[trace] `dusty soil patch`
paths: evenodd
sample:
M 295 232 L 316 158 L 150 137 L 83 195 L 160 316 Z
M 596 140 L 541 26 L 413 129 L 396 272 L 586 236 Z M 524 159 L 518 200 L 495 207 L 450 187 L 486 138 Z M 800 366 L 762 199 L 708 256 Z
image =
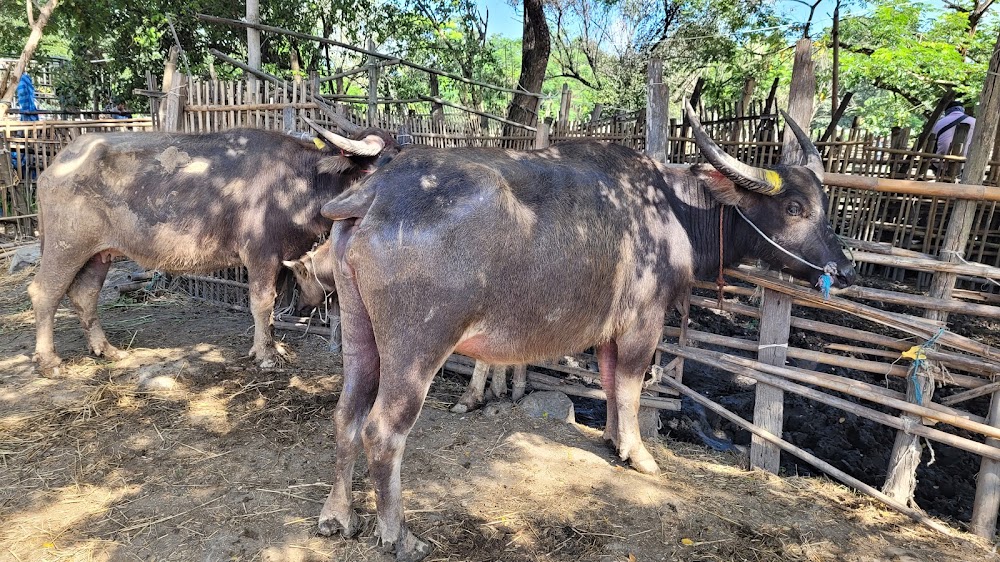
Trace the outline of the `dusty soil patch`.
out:
M 63 379 L 38 378 L 32 371 L 33 322 L 25 292 L 31 273 L 0 277 L 0 536 L 0 560 L 361 560 L 385 560 L 373 543 L 374 496 L 362 462 L 357 472 L 356 501 L 369 524 L 358 541 L 317 537 L 314 528 L 335 453 L 331 419 L 341 383 L 339 360 L 319 337 L 284 334 L 296 355 L 291 366 L 260 372 L 244 356 L 251 344 L 251 317 L 173 297 L 105 305 L 101 313 L 112 343 L 131 350 L 131 358 L 115 364 L 86 357 L 83 337 L 73 315 L 62 309 L 57 320 L 56 344 L 69 367 Z M 743 470 L 733 458 L 669 440 L 649 443 L 664 472 L 657 478 L 640 475 L 616 463 L 594 428 L 526 418 L 516 408 L 454 416 L 445 409 L 459 396 L 464 381 L 439 376 L 408 443 L 402 479 L 408 516 L 415 530 L 436 545 L 431 560 L 509 561 L 554 560 L 994 560 L 987 549 L 960 532 L 945 538 L 824 479 L 782 478 Z

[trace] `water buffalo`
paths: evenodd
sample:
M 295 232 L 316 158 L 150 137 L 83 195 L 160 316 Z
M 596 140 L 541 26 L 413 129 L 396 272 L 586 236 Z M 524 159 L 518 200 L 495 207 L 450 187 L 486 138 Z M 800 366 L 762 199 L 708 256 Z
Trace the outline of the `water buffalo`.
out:
M 660 337 L 666 310 L 687 292 L 695 276 L 714 278 L 722 260 L 727 265 L 753 256 L 814 282 L 829 274 L 839 287 L 852 284 L 855 273 L 827 219 L 820 156 L 805 134 L 788 120 L 807 156 L 805 164 L 758 170 L 729 156 L 713 143 L 688 105 L 697 144 L 710 164 L 670 169 L 631 149 L 592 141 L 569 142 L 530 152 L 491 149 L 420 150 L 404 153 L 324 206 L 321 213 L 334 221 L 331 242 L 338 264 L 334 276 L 342 317 L 344 387 L 336 409 L 337 455 L 331 490 L 319 516 L 320 533 L 354 535 L 359 523 L 351 504 L 352 470 L 363 445 L 376 493 L 379 533 L 383 547 L 404 561 L 422 560 L 430 548 L 407 528 L 403 513 L 400 472 L 406 437 L 417 418 L 435 373 L 452 351 L 494 364 L 523 364 L 574 353 L 595 345 L 608 404 L 605 437 L 640 473 L 657 473 L 658 466 L 641 441 L 637 418 L 642 380 Z M 782 253 L 753 229 L 752 224 L 791 254 Z
M 298 303 L 303 306 L 316 308 L 325 305 L 327 300 L 335 291 L 334 271 L 337 263 L 329 239 L 296 260 L 287 260 L 282 263 L 292 271 L 299 289 Z M 476 361 L 474 372 L 465 391 L 450 411 L 457 413 L 466 413 L 479 407 L 486 398 L 486 383 L 491 371 L 490 398 L 501 399 L 507 395 L 507 372 L 510 366 L 504 365 L 491 365 L 482 361 Z M 523 396 L 526 384 L 526 365 L 513 366 L 511 398 L 515 402 Z M 329 321 L 336 324 L 331 335 L 331 350 L 341 351 L 339 327 L 339 316 L 332 314 Z
M 272 320 L 276 280 L 283 260 L 301 256 L 332 224 L 320 215 L 320 207 L 399 148 L 388 132 L 365 130 L 352 140 L 323 130 L 322 134 L 337 152 L 272 131 L 236 129 L 215 134 L 116 133 L 84 135 L 67 146 L 37 180 L 42 255 L 40 267 L 29 289 L 36 317 L 36 346 L 34 359 L 43 373 L 56 373 L 61 362 L 53 347 L 53 316 L 63 295 L 67 295 L 79 317 L 92 352 L 115 360 L 124 354 L 109 343 L 96 315 L 97 299 L 113 257 L 124 254 L 146 268 L 177 272 L 206 272 L 243 264 L 248 269 L 251 308 L 255 323 L 254 342 L 250 353 L 265 367 L 273 365 L 284 351 L 272 339 Z

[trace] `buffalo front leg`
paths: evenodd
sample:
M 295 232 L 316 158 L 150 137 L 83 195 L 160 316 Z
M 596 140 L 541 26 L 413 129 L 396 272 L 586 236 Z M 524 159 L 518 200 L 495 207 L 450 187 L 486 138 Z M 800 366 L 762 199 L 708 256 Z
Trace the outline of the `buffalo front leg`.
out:
M 106 261 L 99 254 L 92 257 L 76 276 L 69 288 L 67 295 L 78 316 L 87 338 L 90 349 L 94 355 L 117 361 L 125 358 L 127 354 L 121 351 L 109 343 L 97 315 L 97 308 L 99 296 L 111 264 L 110 260 Z
M 456 404 L 451 408 L 451 412 L 456 413 L 465 413 L 475 409 L 483 403 L 487 377 L 491 367 L 487 362 L 476 360 L 475 367 L 471 379 L 465 391 Z
M 276 283 L 279 267 L 275 264 L 256 264 L 252 266 L 248 264 L 249 286 L 249 296 L 251 312 L 254 319 L 254 342 L 248 356 L 255 358 L 259 363 L 260 367 L 265 369 L 276 367 L 287 353 L 283 347 L 275 343 L 273 335 L 273 316 L 274 304 L 276 296 Z
M 35 315 L 36 331 L 36 345 L 33 360 L 43 375 L 58 375 L 61 360 L 55 351 L 53 338 L 54 328 L 54 317 L 60 301 L 73 281 L 77 273 L 86 262 L 86 254 L 63 250 L 53 243 L 44 248 L 42 260 L 34 279 L 27 289 Z M 51 235 L 46 240 L 55 238 Z
M 511 400 L 515 402 L 519 401 L 523 396 L 525 392 L 526 382 L 526 365 L 515 365 L 512 370 L 512 383 Z
M 507 386 L 507 375 L 508 365 L 494 365 L 492 369 L 492 375 L 490 388 L 493 399 L 501 399 L 506 397 L 508 389 Z

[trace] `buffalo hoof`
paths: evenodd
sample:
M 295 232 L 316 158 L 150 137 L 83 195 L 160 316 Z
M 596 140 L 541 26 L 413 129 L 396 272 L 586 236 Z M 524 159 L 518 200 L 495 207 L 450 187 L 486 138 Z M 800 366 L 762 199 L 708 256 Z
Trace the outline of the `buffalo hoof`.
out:
M 454 405 L 450 410 L 453 413 L 462 414 L 470 411 L 475 408 L 468 405 L 460 402 Z
M 660 471 L 658 465 L 649 453 L 644 451 L 645 455 L 636 455 L 629 459 L 631 466 L 637 471 L 643 474 L 652 475 L 658 475 Z
M 318 524 L 318 531 L 320 535 L 327 536 L 333 536 L 339 534 L 346 539 L 354 537 L 357 533 L 360 527 L 359 517 L 352 510 L 347 525 L 343 525 L 334 518 L 325 518 L 321 517 Z
M 93 350 L 95 355 L 101 356 L 110 361 L 121 361 L 128 358 L 129 354 L 109 344 L 105 344 L 102 348 Z
M 61 358 L 54 354 L 49 354 L 43 355 L 37 353 L 33 355 L 32 360 L 36 365 L 36 369 L 41 376 L 52 377 L 59 377 L 61 374 L 61 367 L 62 362 Z
M 383 553 L 388 554 L 395 553 L 395 558 L 397 562 L 418 562 L 429 555 L 431 548 L 429 544 L 421 540 L 410 531 L 404 529 L 402 538 L 393 543 L 384 543 L 380 549 Z
M 258 365 L 262 369 L 273 369 L 282 366 L 289 358 L 290 354 L 284 346 L 276 343 L 273 347 L 268 348 L 262 352 L 255 349 L 251 349 L 249 356 L 259 361 Z

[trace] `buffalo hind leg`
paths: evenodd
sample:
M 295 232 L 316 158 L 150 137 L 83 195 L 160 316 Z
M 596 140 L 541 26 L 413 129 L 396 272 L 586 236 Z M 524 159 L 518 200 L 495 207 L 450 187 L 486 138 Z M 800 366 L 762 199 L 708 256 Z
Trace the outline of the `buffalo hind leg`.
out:
M 362 449 L 362 430 L 379 388 L 380 360 L 369 317 L 353 284 L 345 288 L 338 277 L 338 297 L 341 307 L 341 333 L 343 345 L 342 352 L 344 371 L 343 388 L 335 410 L 336 444 L 337 442 L 335 469 L 331 490 L 320 512 L 318 526 L 320 534 L 327 536 L 340 533 L 346 538 L 352 537 L 358 530 L 358 518 L 353 509 L 351 500 L 353 472 L 357 458 Z
M 90 349 L 95 356 L 102 356 L 111 360 L 122 360 L 128 355 L 109 343 L 97 315 L 97 307 L 99 296 L 111 264 L 110 260 L 104 261 L 100 253 L 91 258 L 83 268 L 77 274 L 67 293 L 70 301 L 78 316 L 87 338 Z
M 653 315 L 637 323 L 638 327 L 599 347 L 598 356 L 602 384 L 607 396 L 607 421 L 604 438 L 613 443 L 622 461 L 628 460 L 637 471 L 647 474 L 655 474 L 659 472 L 657 464 L 642 442 L 638 418 L 639 404 L 643 380 L 659 336 L 659 328 L 662 324 L 662 313 Z
M 260 367 L 265 369 L 275 367 L 287 354 L 284 347 L 274 341 L 273 332 L 273 313 L 276 294 L 276 280 L 280 269 L 277 263 L 253 264 L 248 263 L 249 293 L 251 312 L 254 319 L 254 342 L 248 356 L 255 358 L 259 363 Z
M 318 526 L 319 533 L 328 536 L 339 533 L 346 538 L 354 536 L 358 530 L 358 518 L 352 507 L 352 481 L 355 464 L 363 446 L 361 433 L 379 388 L 380 359 L 369 314 L 365 308 L 355 281 L 343 260 L 343 254 L 350 231 L 350 225 L 342 221 L 334 223 L 331 234 L 337 253 L 337 265 L 334 272 L 341 323 L 341 336 L 344 378 L 343 387 L 335 411 L 336 440 L 337 444 L 335 467 L 331 490 L 320 512 Z
M 419 357 L 394 356 L 383 357 L 379 392 L 362 433 L 370 474 L 375 487 L 380 541 L 385 552 L 395 552 L 397 562 L 413 562 L 423 559 L 430 551 L 430 546 L 411 532 L 406 525 L 403 509 L 400 471 L 407 436 L 417 418 L 436 371 L 444 361 L 446 354 L 436 354 L 428 347 L 414 345 L 414 349 L 422 349 L 428 352 Z M 403 346 L 389 347 L 402 350 Z
M 35 315 L 36 333 L 36 345 L 33 360 L 43 375 L 58 375 L 61 358 L 56 354 L 53 339 L 55 314 L 61 300 L 74 280 L 78 271 L 88 262 L 85 254 L 68 251 L 53 244 L 43 247 L 42 260 L 34 279 L 27 289 Z

